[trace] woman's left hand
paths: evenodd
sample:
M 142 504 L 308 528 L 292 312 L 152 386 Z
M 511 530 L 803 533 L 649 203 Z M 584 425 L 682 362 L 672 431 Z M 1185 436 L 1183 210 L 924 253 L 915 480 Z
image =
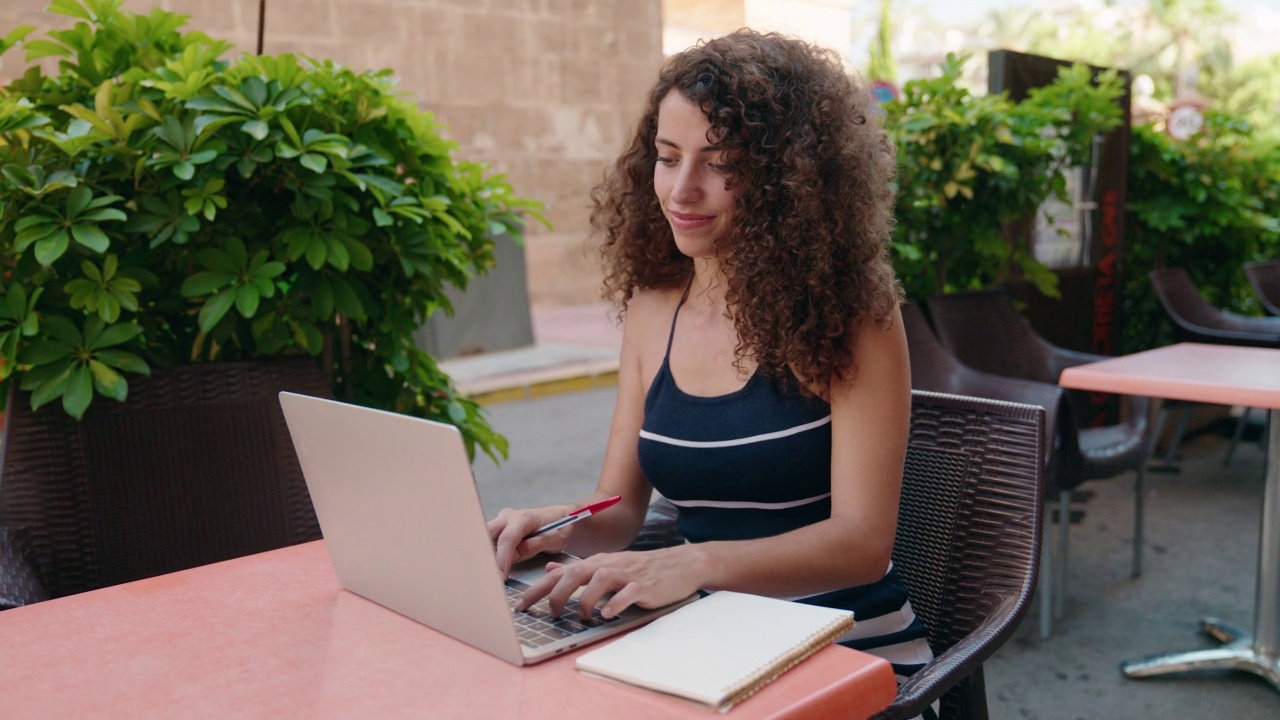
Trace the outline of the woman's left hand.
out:
M 612 618 L 631 605 L 649 609 L 656 608 L 678 601 L 697 591 L 701 587 L 694 569 L 696 563 L 691 546 L 685 546 L 638 552 L 600 553 L 571 564 L 547 563 L 547 574 L 527 589 L 517 610 L 524 610 L 546 596 L 552 615 L 559 616 L 572 595 L 580 588 L 579 607 L 584 618 L 608 593 L 613 593 L 599 610 L 604 618 Z

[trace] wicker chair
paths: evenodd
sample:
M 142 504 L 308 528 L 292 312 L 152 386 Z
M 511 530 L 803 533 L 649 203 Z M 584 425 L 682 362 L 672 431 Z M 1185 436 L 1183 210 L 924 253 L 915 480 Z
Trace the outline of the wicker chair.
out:
M 902 685 L 893 704 L 877 716 L 878 720 L 910 719 L 941 698 L 941 718 L 983 720 L 988 716 L 982 665 L 1012 634 L 1027 611 L 1036 585 L 1042 529 L 1044 410 L 1040 407 L 914 390 L 912 394 L 912 417 L 893 560 L 908 585 L 913 610 L 925 621 L 936 658 Z M 663 498 L 652 505 L 636 549 L 651 549 L 684 542 L 675 526 L 675 508 Z
M 1132 577 L 1140 576 L 1143 546 L 1143 503 L 1145 491 L 1145 468 L 1149 454 L 1151 435 L 1149 423 L 1150 399 L 1143 397 L 1129 397 L 1126 419 L 1118 424 L 1084 428 L 1075 402 L 1068 403 L 1069 411 L 1059 416 L 1059 457 L 1069 462 L 1050 471 L 1057 497 L 1057 538 L 1050 548 L 1054 567 L 1044 572 L 1046 588 L 1052 587 L 1054 615 L 1061 615 L 1067 575 L 1070 500 L 1072 489 L 1089 480 L 1113 478 L 1128 470 L 1135 473 L 1134 512 L 1134 538 L 1131 565 Z M 1067 350 L 1051 344 L 1034 331 L 1002 290 L 986 290 L 932 297 L 928 303 L 937 333 L 943 344 L 966 366 L 994 374 L 1056 385 L 1063 368 L 1106 359 L 1102 356 Z M 1068 430 L 1076 427 L 1074 443 Z
M 1083 457 L 1079 450 L 1075 416 L 1065 390 L 1055 384 L 1020 379 L 978 371 L 963 364 L 941 344 L 918 305 L 912 303 L 901 306 L 908 344 L 913 389 L 1033 405 L 1046 408 L 1044 461 L 1047 497 L 1058 498 L 1060 490 L 1071 490 L 1082 481 Z M 1040 591 L 1045 600 L 1039 604 L 1039 634 L 1042 640 L 1051 636 L 1053 603 L 1047 600 L 1059 594 L 1052 568 L 1052 554 L 1047 552 L 1042 557 Z
M 17 606 L 320 538 L 320 533 L 276 397 L 280 389 L 329 396 L 329 384 L 316 361 L 304 358 L 187 366 L 131 381 L 127 404 L 98 399 L 79 423 L 54 406 L 32 413 L 26 393 L 11 393 L 0 453 L 0 608 Z
M 913 390 L 912 418 L 893 559 L 909 588 L 912 606 L 928 627 L 935 659 L 905 682 L 892 705 L 875 718 L 889 720 L 914 717 L 940 698 L 942 719 L 985 719 L 988 715 L 982 665 L 1014 632 L 1029 607 L 1037 580 L 1041 539 L 1045 432 L 1045 412 L 1041 407 Z
M 1273 316 L 1280 316 L 1280 260 L 1268 260 L 1245 263 L 1243 267 L 1250 284 L 1262 307 L 1267 314 Z

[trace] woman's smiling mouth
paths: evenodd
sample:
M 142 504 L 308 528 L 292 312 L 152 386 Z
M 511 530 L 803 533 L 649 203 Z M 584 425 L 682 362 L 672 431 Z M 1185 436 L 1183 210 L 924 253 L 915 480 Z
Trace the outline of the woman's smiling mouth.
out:
M 669 218 L 672 225 L 681 230 L 688 231 L 697 229 L 712 223 L 715 219 L 715 215 L 702 215 L 669 211 Z

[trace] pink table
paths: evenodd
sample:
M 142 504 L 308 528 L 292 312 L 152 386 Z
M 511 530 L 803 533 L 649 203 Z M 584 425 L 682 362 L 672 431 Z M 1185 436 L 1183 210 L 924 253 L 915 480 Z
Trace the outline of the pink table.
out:
M 1259 558 L 1255 621 L 1252 635 L 1234 626 L 1213 618 L 1202 619 L 1201 629 L 1225 645 L 1216 649 L 1166 653 L 1125 662 L 1121 666 L 1128 677 L 1145 677 L 1202 670 L 1238 669 L 1260 674 L 1280 689 L 1280 416 L 1280 350 L 1245 347 L 1184 343 L 1066 369 L 1059 383 L 1068 388 L 1209 403 L 1263 407 L 1269 410 L 1269 436 Z
M 363 717 L 500 718 L 715 718 L 717 713 L 658 693 L 580 675 L 573 667 L 573 654 L 523 669 L 515 667 L 339 588 L 322 541 L 315 542 L 28 606 L 0 613 L 0 693 L 6 718 L 266 717 L 345 718 Z M 835 645 L 820 652 L 730 712 L 728 718 L 864 718 L 888 706 L 897 691 L 892 672 L 885 660 Z

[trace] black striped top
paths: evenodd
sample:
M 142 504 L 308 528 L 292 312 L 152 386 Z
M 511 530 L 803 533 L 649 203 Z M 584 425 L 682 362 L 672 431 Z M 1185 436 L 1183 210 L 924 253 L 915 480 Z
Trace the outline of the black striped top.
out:
M 797 388 L 787 388 L 757 371 L 739 391 L 707 398 L 688 394 L 679 388 L 669 368 L 670 337 L 664 360 L 648 392 L 638 449 L 641 466 L 654 488 L 679 508 L 678 527 L 690 542 L 760 538 L 784 533 L 830 517 L 831 409 L 822 399 L 803 396 Z M 792 600 L 855 611 L 856 626 L 841 642 L 887 657 L 900 675 L 908 675 L 930 658 L 924 627 L 911 610 L 904 584 L 892 566 L 883 579 L 874 583 Z M 679 313 L 679 305 L 672 322 L 672 338 Z

